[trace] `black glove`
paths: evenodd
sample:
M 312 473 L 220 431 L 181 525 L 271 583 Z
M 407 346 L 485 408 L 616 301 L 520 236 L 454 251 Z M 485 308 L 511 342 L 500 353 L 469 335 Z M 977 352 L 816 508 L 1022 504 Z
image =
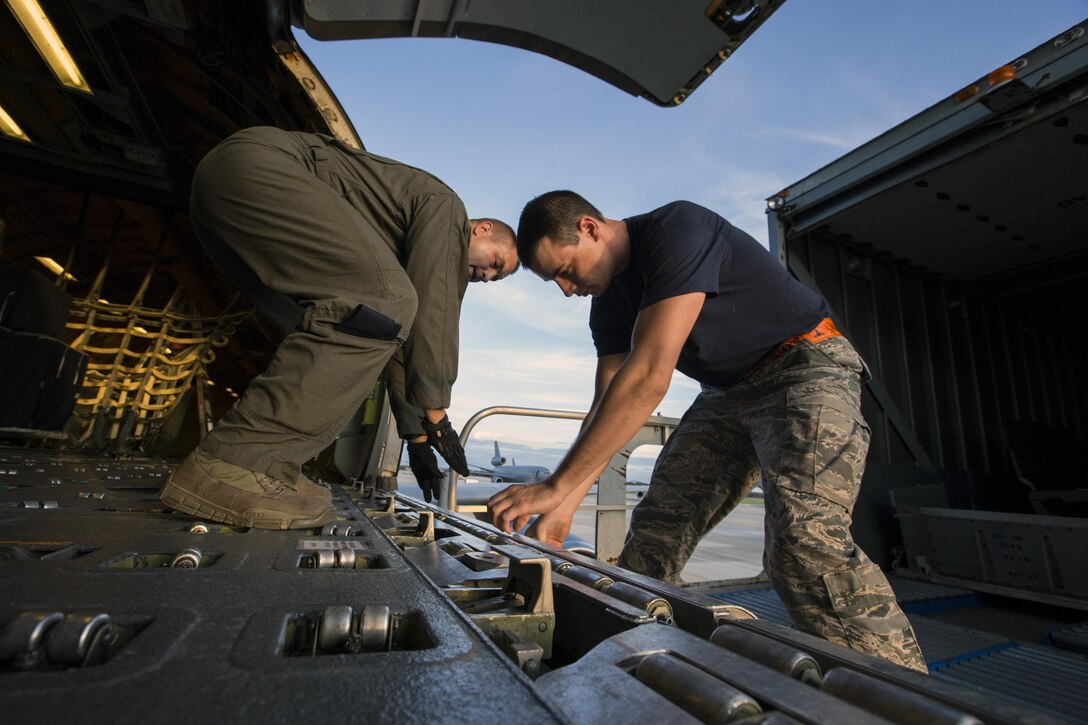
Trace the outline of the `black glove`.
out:
M 437 423 L 431 423 L 426 417 L 422 421 L 422 426 L 427 435 L 429 444 L 440 453 L 450 467 L 458 473 L 464 476 L 469 476 L 469 470 L 464 449 L 461 445 L 457 434 L 454 430 L 447 416 L 443 416 L 442 420 Z
M 440 496 L 442 474 L 438 468 L 437 461 L 429 443 L 425 441 L 407 443 L 409 465 L 423 493 L 425 501 L 429 502 L 433 499 L 437 501 Z

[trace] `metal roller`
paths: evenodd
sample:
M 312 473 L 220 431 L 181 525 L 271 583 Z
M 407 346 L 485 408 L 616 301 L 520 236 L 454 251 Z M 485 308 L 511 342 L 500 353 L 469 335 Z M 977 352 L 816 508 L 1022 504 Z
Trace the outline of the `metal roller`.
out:
M 733 625 L 726 624 L 718 627 L 710 637 L 710 641 L 738 654 L 749 658 L 800 681 L 818 687 L 821 680 L 821 669 L 818 663 L 809 655 L 779 642 Z
M 357 633 L 358 639 L 358 651 L 386 651 L 390 648 L 392 633 L 392 619 L 389 606 L 381 605 L 367 605 L 359 612 Z
M 99 627 L 93 634 L 88 645 L 86 654 L 80 665 L 86 667 L 100 664 L 106 660 L 109 655 L 110 648 L 117 643 L 122 635 L 122 628 L 118 625 L 108 621 L 104 626 Z
M 473 551 L 472 548 L 462 543 L 453 542 L 442 545 L 443 550 L 452 557 L 458 557 Z
M 340 568 L 349 568 L 354 569 L 356 566 L 356 555 L 354 551 L 350 549 L 339 549 L 336 553 L 337 566 Z
M 334 651 L 343 649 L 351 633 L 353 618 L 353 608 L 347 605 L 326 607 L 323 611 L 319 623 L 317 637 L 317 649 L 323 651 Z
M 554 556 L 546 557 L 550 560 L 552 568 L 556 573 L 563 573 L 574 565 L 571 562 Z
M 667 600 L 657 595 L 634 586 L 623 582 L 614 582 L 600 589 L 603 593 L 639 608 L 663 622 L 672 624 L 673 618 L 672 608 Z
M 178 553 L 168 566 L 171 568 L 195 569 L 201 566 L 203 556 L 200 550 L 193 548 L 187 548 Z
M 331 568 L 336 566 L 337 560 L 335 551 L 329 550 L 317 550 L 310 556 L 310 566 L 313 568 Z
M 320 530 L 320 535 L 329 536 L 336 535 L 337 527 L 337 523 L 331 523 L 326 525 Z
M 572 566 L 561 573 L 571 579 L 591 587 L 599 590 L 614 583 L 614 579 L 587 568 L 578 566 Z
M 11 661 L 22 655 L 28 655 L 41 651 L 45 634 L 54 625 L 62 620 L 65 616 L 60 612 L 23 612 L 7 623 L 0 632 L 0 661 Z
M 902 725 L 982 725 L 982 721 L 972 716 L 913 692 L 867 675 L 840 666 L 829 671 L 823 679 L 822 690 L 826 693 L 842 699 L 870 712 Z
M 51 662 L 75 665 L 80 664 L 86 659 L 93 641 L 100 630 L 110 624 L 110 615 L 103 613 L 98 614 L 70 614 L 48 631 L 45 641 L 47 656 Z
M 769 712 L 747 717 L 732 722 L 732 725 L 801 725 L 801 721 L 795 719 L 781 712 Z
M 701 669 L 668 654 L 656 653 L 645 657 L 636 668 L 635 677 L 661 695 L 704 723 L 728 723 L 761 713 L 761 708 L 753 698 L 725 683 Z
M 206 534 L 210 531 L 209 527 L 206 523 L 202 522 L 197 522 L 191 526 L 188 530 L 189 533 Z

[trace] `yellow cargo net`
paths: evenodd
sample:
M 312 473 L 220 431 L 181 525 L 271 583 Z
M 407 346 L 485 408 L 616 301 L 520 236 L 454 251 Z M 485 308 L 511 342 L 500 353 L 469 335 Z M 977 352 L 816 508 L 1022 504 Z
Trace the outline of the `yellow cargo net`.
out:
M 215 349 L 225 346 L 239 324 L 250 315 L 251 311 L 225 312 L 217 317 L 200 316 L 190 309 L 179 309 L 181 294 L 177 289 L 164 309 L 158 310 L 134 304 L 114 304 L 90 297 L 74 301 L 67 327 L 75 337 L 70 347 L 87 355 L 88 362 L 81 389 L 78 394 L 69 430 L 80 447 L 121 454 L 137 452 L 156 441 L 164 424 L 196 382 L 204 379 L 207 367 L 215 358 Z

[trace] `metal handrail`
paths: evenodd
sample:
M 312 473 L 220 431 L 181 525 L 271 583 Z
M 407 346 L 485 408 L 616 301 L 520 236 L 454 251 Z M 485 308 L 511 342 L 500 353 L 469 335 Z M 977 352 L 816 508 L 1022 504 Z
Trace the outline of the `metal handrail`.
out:
M 471 432 L 479 421 L 487 417 L 501 414 L 572 420 L 583 420 L 587 414 L 581 412 L 520 407 L 500 406 L 493 406 L 479 411 L 468 420 L 460 432 L 460 440 L 463 447 L 467 447 L 467 442 Z M 457 495 L 457 482 L 458 474 L 451 468 L 448 472 L 447 485 L 442 497 L 442 506 L 451 511 L 456 511 Z

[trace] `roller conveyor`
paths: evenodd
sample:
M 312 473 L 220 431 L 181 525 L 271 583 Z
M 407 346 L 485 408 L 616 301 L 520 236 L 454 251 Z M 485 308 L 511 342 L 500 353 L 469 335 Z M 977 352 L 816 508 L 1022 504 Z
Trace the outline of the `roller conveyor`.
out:
M 894 695 L 920 712 L 941 713 L 947 722 L 1051 722 L 1029 711 L 1002 706 L 990 711 L 962 687 L 926 678 L 822 641 L 790 640 L 791 630 L 755 616 L 746 606 L 656 582 L 569 551 L 557 550 L 404 496 L 357 486 L 332 486 L 339 519 L 322 529 L 282 532 L 251 530 L 198 521 L 169 512 L 157 501 L 157 491 L 171 467 L 164 461 L 111 459 L 40 451 L 2 451 L 0 462 L 0 697 L 8 722 L 66 721 L 93 713 L 101 722 L 190 721 L 205 718 L 399 722 L 492 722 L 498 706 L 518 722 L 599 722 L 602 716 L 669 722 L 902 722 L 874 705 Z

